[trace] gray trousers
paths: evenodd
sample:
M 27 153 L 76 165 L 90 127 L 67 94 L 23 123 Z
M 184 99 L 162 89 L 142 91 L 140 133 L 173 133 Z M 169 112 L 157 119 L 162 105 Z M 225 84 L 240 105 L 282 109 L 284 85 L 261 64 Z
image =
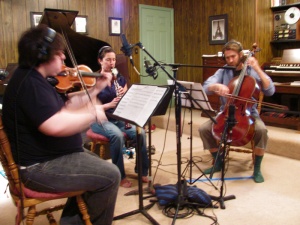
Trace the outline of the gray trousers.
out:
M 73 153 L 42 163 L 21 170 L 21 177 L 26 187 L 37 191 L 46 192 L 64 192 L 86 190 L 86 192 L 83 197 L 87 205 L 88 209 L 93 225 L 107 225 L 112 224 L 113 217 L 116 199 L 120 181 L 120 173 L 117 167 L 111 163 L 101 159 L 95 154 L 88 151 L 83 152 Z M 69 198 L 62 214 L 61 224 L 83 224 L 75 198 Z
M 200 128 L 198 129 L 201 140 L 202 138 L 203 146 L 204 150 L 208 150 L 219 147 L 217 141 L 214 137 L 212 133 L 212 127 L 213 123 L 210 119 L 200 126 Z M 255 120 L 255 133 L 254 138 L 255 148 L 257 148 L 266 149 L 267 145 L 268 137 L 267 132 L 268 132 L 266 127 L 264 123 L 260 118 L 261 117 L 256 117 Z M 238 124 L 234 125 L 238 127 Z

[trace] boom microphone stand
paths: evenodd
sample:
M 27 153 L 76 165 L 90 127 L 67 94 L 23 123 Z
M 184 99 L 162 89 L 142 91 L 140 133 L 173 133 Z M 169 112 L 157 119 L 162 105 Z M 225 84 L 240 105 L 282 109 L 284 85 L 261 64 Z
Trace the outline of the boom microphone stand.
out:
M 127 42 L 126 38 L 123 33 L 121 36 L 123 45 L 121 49 L 125 54 L 131 58 L 131 48 L 137 46 L 145 52 L 155 63 L 155 65 L 159 66 L 167 75 L 170 79 L 174 81 L 175 87 L 175 92 L 174 90 L 175 98 L 175 109 L 176 131 L 177 153 L 177 169 L 178 179 L 177 186 L 178 194 L 176 202 L 176 211 L 174 215 L 172 224 L 175 224 L 176 219 L 178 215 L 179 210 L 183 208 L 187 205 L 186 198 L 183 193 L 183 187 L 181 187 L 185 184 L 181 179 L 181 125 L 180 121 L 181 115 L 181 101 L 179 93 L 180 89 L 184 90 L 183 86 L 178 83 L 176 79 L 176 72 L 181 64 L 170 64 L 172 67 L 174 72 L 174 76 L 171 76 L 168 71 L 164 67 L 164 66 L 157 61 L 145 48 L 140 42 L 133 45 L 131 45 Z M 215 123 L 217 122 L 209 115 L 209 113 L 204 110 L 208 117 Z M 193 101 L 197 105 L 201 108 L 200 104 L 194 99 L 190 96 Z M 226 68 L 235 69 L 232 67 L 228 67 Z M 196 66 L 199 67 L 206 67 L 204 66 Z
M 229 109 L 229 115 L 226 121 L 219 145 L 218 152 L 210 175 L 210 179 L 211 179 L 213 174 L 218 157 L 222 156 L 221 181 L 220 195 L 217 197 L 211 196 L 212 199 L 219 202 L 221 209 L 225 209 L 226 208 L 224 202 L 224 201 L 231 200 L 237 198 L 233 195 L 231 195 L 224 197 L 223 194 L 224 185 L 225 167 L 225 159 L 227 154 L 226 154 L 230 146 L 232 132 L 232 128 L 236 125 L 236 121 L 234 117 L 235 113 L 235 106 L 230 104 Z

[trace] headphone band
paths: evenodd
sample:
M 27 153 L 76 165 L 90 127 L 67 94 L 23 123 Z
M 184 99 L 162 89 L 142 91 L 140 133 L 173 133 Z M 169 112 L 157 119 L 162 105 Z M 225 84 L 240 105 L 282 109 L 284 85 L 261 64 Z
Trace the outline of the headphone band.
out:
M 104 50 L 104 49 L 111 48 L 111 46 L 104 46 L 100 48 L 98 52 L 98 59 L 99 57 L 102 53 Z
M 223 50 L 223 55 L 224 53 L 224 52 L 227 48 L 229 45 L 234 44 L 238 46 L 239 47 L 238 51 L 241 52 L 243 49 L 243 47 L 241 43 L 237 41 L 233 40 L 232 40 L 228 42 L 224 45 Z

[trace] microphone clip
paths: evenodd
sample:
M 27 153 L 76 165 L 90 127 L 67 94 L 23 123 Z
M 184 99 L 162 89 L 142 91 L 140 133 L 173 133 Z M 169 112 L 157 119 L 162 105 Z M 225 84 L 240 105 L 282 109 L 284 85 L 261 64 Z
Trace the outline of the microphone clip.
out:
M 152 66 L 149 60 L 144 59 L 144 65 L 146 69 L 146 73 L 150 75 L 148 76 L 152 76 L 155 80 L 158 76 L 155 62 L 153 66 Z

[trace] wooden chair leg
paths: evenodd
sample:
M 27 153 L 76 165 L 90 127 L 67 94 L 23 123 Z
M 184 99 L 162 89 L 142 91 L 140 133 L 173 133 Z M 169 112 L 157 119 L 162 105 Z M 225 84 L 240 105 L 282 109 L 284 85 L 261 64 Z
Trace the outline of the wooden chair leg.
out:
M 254 166 L 255 162 L 255 151 L 254 153 L 255 145 L 254 140 L 251 140 L 252 156 L 253 164 Z
M 34 219 L 36 215 L 36 207 L 34 206 L 32 206 L 28 208 L 28 210 L 26 218 L 26 225 L 33 225 Z
M 96 146 L 96 142 L 92 141 L 90 143 L 91 148 L 90 146 L 90 148 L 93 153 L 95 152 Z
M 92 225 L 91 220 L 90 222 L 90 217 L 88 213 L 87 207 L 81 195 L 77 195 L 79 196 L 76 196 L 79 209 L 82 215 L 83 220 L 85 221 L 85 225 Z
M 101 159 L 104 159 L 105 157 L 105 145 L 102 143 L 100 143 L 99 151 L 99 155 Z
M 47 213 L 47 218 L 49 222 L 49 225 L 57 225 L 57 223 L 53 216 L 54 215 L 50 212 Z

